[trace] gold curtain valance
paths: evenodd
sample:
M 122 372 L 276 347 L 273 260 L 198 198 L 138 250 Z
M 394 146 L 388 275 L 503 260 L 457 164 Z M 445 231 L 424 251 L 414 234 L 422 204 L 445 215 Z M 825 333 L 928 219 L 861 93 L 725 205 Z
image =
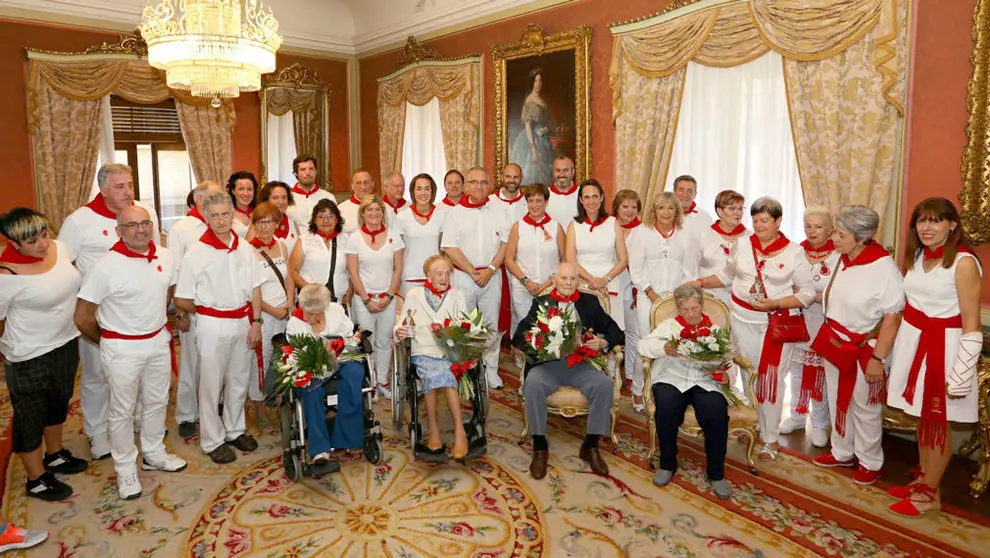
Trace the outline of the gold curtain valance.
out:
M 454 66 L 423 64 L 379 84 L 379 101 L 396 107 L 407 102 L 417 106 L 422 106 L 430 102 L 435 96 L 442 101 L 449 101 L 465 92 L 470 96 L 472 106 L 478 104 L 478 93 L 475 89 L 476 81 L 477 63 L 473 62 Z M 472 124 L 477 124 L 473 112 L 468 115 Z
M 621 113 L 619 76 L 624 64 L 640 75 L 652 78 L 666 77 L 686 66 L 689 61 L 711 66 L 728 67 L 752 61 L 772 49 L 787 59 L 801 61 L 816 61 L 830 58 L 854 45 L 872 29 L 877 29 L 873 58 L 874 68 L 883 76 L 883 97 L 903 116 L 905 57 L 898 47 L 897 0 L 753 0 L 724 6 L 718 6 L 627 31 L 615 31 L 610 80 L 613 90 L 613 120 Z
M 309 112 L 316 112 L 316 91 L 284 88 L 280 87 L 273 87 L 268 89 L 266 97 L 267 108 L 269 113 L 276 116 L 281 116 L 290 111 L 298 113 Z

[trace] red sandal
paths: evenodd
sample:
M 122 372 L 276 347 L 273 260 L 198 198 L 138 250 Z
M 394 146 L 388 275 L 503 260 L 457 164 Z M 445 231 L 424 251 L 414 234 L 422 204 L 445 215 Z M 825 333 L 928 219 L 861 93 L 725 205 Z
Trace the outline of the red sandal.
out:
M 920 465 L 919 465 L 909 471 L 912 477 L 911 482 L 906 485 L 900 486 L 894 486 L 887 489 L 886 492 L 889 496 L 895 499 L 900 500 L 911 497 L 911 488 L 920 482 L 920 479 L 924 476 Z
M 940 507 L 940 502 L 936 495 L 936 489 L 930 487 L 922 483 L 909 486 L 911 490 L 911 495 L 889 506 L 888 510 L 892 513 L 899 516 L 909 518 L 918 518 L 928 513 L 933 511 L 937 512 Z M 934 504 L 926 509 L 919 509 L 915 504 Z

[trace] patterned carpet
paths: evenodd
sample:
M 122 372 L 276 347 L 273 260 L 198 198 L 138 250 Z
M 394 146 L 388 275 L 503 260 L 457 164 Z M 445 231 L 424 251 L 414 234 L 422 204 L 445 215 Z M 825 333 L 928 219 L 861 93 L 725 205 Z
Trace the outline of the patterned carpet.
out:
M 191 463 L 185 473 L 142 473 L 143 496 L 128 503 L 117 498 L 111 461 L 95 462 L 86 473 L 67 479 L 77 492 L 67 503 L 47 503 L 25 498 L 24 471 L 17 458 L 9 459 L 10 404 L 5 390 L 0 386 L 0 473 L 6 475 L 2 516 L 30 528 L 49 528 L 51 540 L 23 556 L 72 558 L 221 556 L 256 557 L 529 557 L 832 556 L 953 557 L 986 555 L 987 526 L 950 510 L 934 518 L 914 521 L 896 519 L 885 512 L 889 501 L 881 487 L 859 488 L 846 472 L 822 471 L 803 458 L 783 453 L 774 464 L 761 464 L 761 476 L 753 477 L 742 464 L 741 444 L 731 442 L 727 477 L 735 490 L 732 501 L 721 503 L 711 494 L 704 476 L 702 445 L 696 439 L 682 442 L 681 470 L 667 489 L 653 488 L 645 461 L 647 438 L 642 418 L 626 414 L 619 423 L 620 453 L 605 455 L 614 476 L 606 479 L 594 476 L 576 455 L 583 435 L 583 421 L 552 420 L 550 472 L 545 480 L 535 481 L 528 476 L 529 447 L 518 443 L 522 423 L 514 373 L 503 372 L 508 387 L 494 394 L 488 425 L 489 455 L 469 464 L 430 465 L 411 462 L 407 438 L 391 428 L 391 416 L 383 405 L 377 414 L 385 429 L 385 458 L 379 466 L 370 465 L 360 453 L 341 455 L 342 473 L 292 484 L 283 473 L 277 435 L 261 435 L 259 449 L 229 465 L 217 466 L 199 451 L 198 440 L 181 441 L 172 423 L 168 446 Z M 88 456 L 76 400 L 67 429 L 67 446 L 77 455 Z

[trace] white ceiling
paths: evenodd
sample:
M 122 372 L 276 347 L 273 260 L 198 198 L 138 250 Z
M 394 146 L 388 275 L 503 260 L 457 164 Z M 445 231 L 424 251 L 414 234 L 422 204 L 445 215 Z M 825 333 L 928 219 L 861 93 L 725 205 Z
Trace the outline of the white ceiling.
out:
M 262 0 L 265 6 L 270 6 L 279 22 L 285 45 L 310 49 L 355 54 L 405 40 L 408 35 L 419 35 L 516 7 L 536 2 L 541 0 Z M 0 0 L 0 8 L 11 8 L 64 16 L 72 16 L 111 22 L 117 27 L 123 24 L 137 26 L 147 0 Z

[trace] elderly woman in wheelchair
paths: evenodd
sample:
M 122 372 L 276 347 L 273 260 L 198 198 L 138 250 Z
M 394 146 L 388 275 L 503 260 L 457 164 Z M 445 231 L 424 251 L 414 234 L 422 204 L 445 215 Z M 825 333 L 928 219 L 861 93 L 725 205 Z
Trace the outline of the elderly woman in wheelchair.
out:
M 330 448 L 341 449 L 360 448 L 364 446 L 364 427 L 362 387 L 365 370 L 360 362 L 351 361 L 342 363 L 334 376 L 337 380 L 338 407 L 332 433 L 328 432 L 326 421 L 326 387 L 324 383 L 313 382 L 306 388 L 298 389 L 296 393 L 303 404 L 305 421 L 307 426 L 309 451 L 315 474 L 328 474 L 339 470 L 339 466 L 330 456 Z M 354 325 L 341 305 L 330 301 L 330 294 L 325 286 L 313 283 L 303 287 L 299 294 L 299 306 L 289 319 L 286 330 L 286 336 L 306 335 L 325 338 L 352 336 Z
M 431 334 L 430 324 L 442 322 L 447 318 L 455 319 L 467 310 L 464 295 L 450 286 L 452 264 L 443 256 L 435 255 L 424 261 L 424 273 L 427 278 L 424 286 L 413 288 L 407 293 L 403 311 L 406 317 L 398 321 L 394 333 L 398 341 L 411 340 L 410 364 L 415 370 L 424 392 L 428 418 L 428 439 L 426 447 L 414 448 L 418 460 L 441 462 L 447 461 L 446 447 L 441 438 L 436 411 L 438 393 L 442 394 L 451 412 L 454 430 L 454 445 L 451 455 L 455 460 L 466 459 L 469 449 L 468 439 L 463 423 L 457 381 L 452 370 L 452 362 L 447 360 Z M 396 398 L 405 394 L 395 394 Z
M 649 370 L 652 383 L 650 387 L 656 408 L 655 420 L 660 453 L 660 466 L 652 481 L 660 488 L 669 484 L 677 468 L 677 441 L 679 429 L 683 422 L 687 405 L 692 405 L 703 434 L 707 461 L 707 475 L 714 493 L 721 499 L 729 499 L 731 495 L 730 487 L 724 479 L 724 461 L 726 453 L 729 428 L 728 403 L 718 384 L 712 368 L 679 356 L 670 338 L 690 338 L 696 334 L 707 335 L 713 325 L 709 316 L 704 313 L 704 296 L 701 289 L 691 284 L 683 284 L 673 291 L 673 295 L 678 315 L 662 320 L 650 334 L 639 341 L 638 350 L 642 356 L 654 360 Z M 728 374 L 722 372 L 723 382 L 727 382 Z

